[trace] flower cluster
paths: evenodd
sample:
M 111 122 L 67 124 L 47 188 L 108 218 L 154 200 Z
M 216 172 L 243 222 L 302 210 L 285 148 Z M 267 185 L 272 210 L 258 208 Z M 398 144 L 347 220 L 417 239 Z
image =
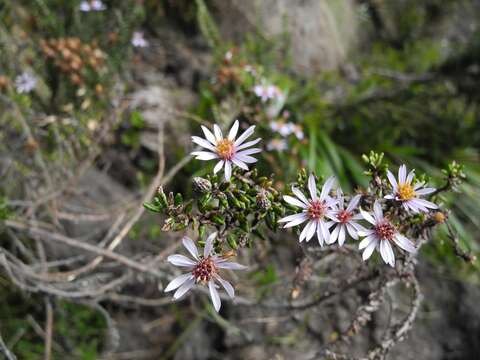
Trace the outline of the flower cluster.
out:
M 106 10 L 106 7 L 101 0 L 93 0 L 87 1 L 89 0 L 85 0 L 80 3 L 79 7 L 80 11 L 84 12 L 101 11 Z
M 144 33 L 141 31 L 135 31 L 133 34 L 131 41 L 132 46 L 141 48 L 148 47 L 149 45 L 148 41 L 144 38 Z
M 15 82 L 15 87 L 17 92 L 20 93 L 28 93 L 35 89 L 37 83 L 37 79 L 36 78 L 32 73 L 28 72 L 25 72 L 16 77 Z
M 270 100 L 274 100 L 283 96 L 283 93 L 277 86 L 273 85 L 260 84 L 255 86 L 254 85 L 253 92 L 254 92 L 256 96 L 260 98 L 262 102 L 266 102 Z

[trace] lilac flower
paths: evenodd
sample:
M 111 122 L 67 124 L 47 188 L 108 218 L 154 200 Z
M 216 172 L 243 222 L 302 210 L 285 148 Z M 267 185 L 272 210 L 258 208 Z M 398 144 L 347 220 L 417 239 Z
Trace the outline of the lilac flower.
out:
M 353 239 L 358 240 L 358 231 L 366 230 L 356 221 L 363 219 L 363 218 L 360 214 L 355 212 L 358 206 L 361 196 L 362 195 L 357 195 L 352 198 L 345 209 L 345 201 L 343 193 L 340 188 L 337 191 L 337 200 L 338 202 L 333 212 L 329 217 L 335 224 L 327 243 L 331 244 L 338 240 L 339 246 L 343 246 L 347 232 Z
M 175 300 L 180 298 L 196 284 L 200 284 L 208 286 L 212 302 L 217 313 L 221 306 L 221 301 L 217 289 L 219 286 L 215 283 L 218 282 L 225 290 L 230 298 L 234 299 L 235 293 L 233 286 L 227 281 L 221 278 L 218 273 L 219 269 L 242 270 L 246 269 L 246 266 L 236 263 L 227 261 L 226 259 L 214 254 L 213 242 L 216 237 L 217 233 L 213 233 L 207 238 L 203 254 L 200 254 L 193 240 L 187 237 L 183 237 L 183 244 L 194 259 L 178 254 L 170 255 L 167 260 L 175 266 L 184 267 L 189 271 L 173 279 L 164 290 L 166 292 L 176 290 L 173 296 Z
M 291 123 L 286 123 L 282 121 L 270 121 L 269 125 L 271 130 L 278 133 L 282 136 L 285 137 L 291 134 L 292 130 Z
M 398 176 L 398 183 L 397 181 L 392 173 L 388 169 L 387 176 L 392 187 L 393 193 L 385 196 L 386 199 L 400 201 L 405 209 L 406 211 L 410 210 L 415 213 L 422 212 L 428 212 L 428 209 L 438 209 L 437 205 L 429 201 L 419 198 L 419 196 L 430 194 L 436 191 L 436 188 L 424 187 L 424 183 L 418 182 L 412 186 L 412 182 L 415 170 L 411 170 L 407 176 L 407 169 L 405 165 L 399 167 Z
M 372 254 L 375 249 L 380 252 L 381 256 L 386 263 L 393 267 L 395 266 L 395 257 L 392 246 L 393 244 L 410 253 L 415 253 L 416 249 L 413 242 L 398 232 L 396 228 L 388 219 L 383 216 L 383 211 L 379 202 L 377 200 L 374 204 L 374 210 L 373 215 L 361 209 L 359 209 L 364 219 L 370 223 L 374 227 L 357 232 L 359 236 L 366 237 L 359 243 L 359 250 L 365 249 L 362 256 L 363 260 L 367 260 Z
M 135 31 L 133 34 L 131 41 L 131 44 L 135 47 L 148 47 L 149 43 L 148 42 L 144 37 L 144 33 L 141 31 Z
M 267 85 L 264 84 L 260 85 L 256 85 L 253 90 L 257 97 L 260 97 L 262 102 L 266 102 L 273 99 L 278 98 L 283 94 L 282 92 L 277 86 L 273 85 Z
M 231 177 L 232 169 L 233 165 L 237 166 L 248 171 L 247 163 L 254 163 L 258 160 L 249 155 L 262 152 L 260 148 L 248 148 L 258 143 L 262 139 L 258 138 L 247 142 L 244 141 L 254 133 L 255 126 L 250 127 L 235 140 L 239 127 L 239 122 L 236 120 L 229 132 L 227 137 L 225 138 L 219 126 L 216 123 L 213 128 L 214 134 L 204 126 L 201 127 L 205 135 L 206 139 L 201 138 L 193 135 L 191 141 L 210 151 L 195 151 L 191 153 L 199 160 L 219 160 L 214 169 L 215 174 L 224 167 L 225 179 L 229 181 Z
M 36 87 L 37 81 L 36 77 L 32 74 L 28 72 L 25 72 L 15 78 L 15 87 L 18 93 L 28 93 L 30 92 Z
M 309 200 L 298 188 L 292 187 L 292 191 L 296 197 L 286 195 L 283 197 L 286 202 L 294 206 L 301 208 L 303 212 L 287 216 L 279 220 L 280 223 L 286 223 L 285 228 L 293 227 L 301 224 L 307 221 L 306 225 L 302 231 L 299 238 L 300 243 L 304 240 L 309 241 L 316 233 L 318 241 L 321 246 L 330 239 L 330 235 L 329 228 L 333 225 L 332 221 L 327 222 L 326 218 L 331 217 L 333 213 L 333 207 L 336 203 L 336 200 L 330 197 L 329 193 L 335 181 L 335 177 L 330 177 L 323 186 L 320 196 L 318 197 L 315 179 L 312 173 L 308 181 L 308 187 L 310 195 Z
M 79 7 L 80 11 L 84 12 L 97 11 L 101 11 L 106 10 L 106 7 L 101 0 L 95 0 L 87 1 L 89 0 L 85 0 L 81 2 Z
M 284 151 L 288 149 L 288 146 L 287 142 L 283 139 L 273 139 L 269 141 L 266 146 L 267 150 L 272 151 L 280 151 L 278 152 Z

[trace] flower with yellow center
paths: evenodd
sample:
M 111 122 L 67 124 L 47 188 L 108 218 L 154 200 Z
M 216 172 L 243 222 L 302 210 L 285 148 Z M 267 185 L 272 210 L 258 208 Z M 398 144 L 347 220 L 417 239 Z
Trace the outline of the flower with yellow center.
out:
M 236 137 L 239 127 L 239 123 L 236 119 L 226 138 L 224 136 L 219 126 L 215 124 L 213 128 L 213 133 L 204 126 L 201 127 L 206 139 L 195 136 L 191 136 L 193 142 L 208 150 L 209 151 L 195 151 L 191 153 L 199 160 L 219 160 L 214 168 L 215 174 L 224 168 L 225 178 L 229 182 L 232 172 L 232 167 L 235 166 L 245 170 L 249 169 L 247 164 L 256 162 L 258 160 L 250 155 L 261 152 L 260 148 L 250 148 L 261 140 L 260 138 L 246 142 L 244 141 L 254 133 L 255 126 L 251 126 L 236 139 Z
M 416 182 L 418 183 L 413 184 L 414 172 L 416 170 L 412 170 L 407 174 L 407 169 L 405 165 L 399 167 L 398 176 L 398 183 L 394 176 L 388 169 L 387 176 L 392 188 L 392 193 L 385 196 L 386 199 L 399 201 L 406 210 L 416 213 L 421 212 L 427 212 L 431 209 L 438 209 L 437 205 L 419 197 L 421 196 L 433 193 L 437 190 L 431 187 L 424 187 L 424 183 Z

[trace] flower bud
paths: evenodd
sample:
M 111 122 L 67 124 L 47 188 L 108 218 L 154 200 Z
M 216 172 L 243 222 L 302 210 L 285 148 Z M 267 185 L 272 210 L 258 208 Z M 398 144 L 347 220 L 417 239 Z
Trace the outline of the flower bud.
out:
M 264 211 L 265 211 L 269 210 L 271 206 L 271 202 L 268 198 L 267 196 L 267 192 L 265 190 L 261 190 L 256 196 L 256 203 L 259 208 Z
M 211 191 L 212 187 L 212 185 L 210 181 L 206 179 L 199 177 L 195 177 L 193 180 L 193 185 L 194 191 L 198 192 L 199 193 L 207 193 Z

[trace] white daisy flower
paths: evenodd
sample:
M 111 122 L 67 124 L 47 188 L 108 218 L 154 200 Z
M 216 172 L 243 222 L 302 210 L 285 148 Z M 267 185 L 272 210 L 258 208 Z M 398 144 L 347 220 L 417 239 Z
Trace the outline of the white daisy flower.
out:
M 86 0 L 81 2 L 79 7 L 80 11 L 84 12 L 97 11 L 101 11 L 106 10 L 106 7 L 101 0 L 94 0 L 88 1 Z
M 213 233 L 207 238 L 204 250 L 202 256 L 199 252 L 193 240 L 187 237 L 183 237 L 183 244 L 193 258 L 193 259 L 180 254 L 171 255 L 166 259 L 175 266 L 184 267 L 189 271 L 173 279 L 163 291 L 168 292 L 176 290 L 173 297 L 176 300 L 180 298 L 196 284 L 200 284 L 208 286 L 212 302 L 217 313 L 221 306 L 221 301 L 217 289 L 219 286 L 215 283 L 218 282 L 225 290 L 230 298 L 234 299 L 235 293 L 233 286 L 227 281 L 221 278 L 218 273 L 219 269 L 242 270 L 246 269 L 247 267 L 238 263 L 230 262 L 220 256 L 214 254 L 213 242 L 216 237 L 217 233 Z
M 269 141 L 266 146 L 267 150 L 272 151 L 277 151 L 281 152 L 287 150 L 288 148 L 288 143 L 283 139 L 273 139 Z
M 214 168 L 215 175 L 224 167 L 225 179 L 229 182 L 232 172 L 232 166 L 235 165 L 245 170 L 248 170 L 247 163 L 254 163 L 258 160 L 249 155 L 262 152 L 260 148 L 248 148 L 258 143 L 262 139 L 258 138 L 247 142 L 244 141 L 254 133 L 255 126 L 251 126 L 235 140 L 239 126 L 238 120 L 236 120 L 230 130 L 227 137 L 225 139 L 219 126 L 215 124 L 213 128 L 214 134 L 204 126 L 201 127 L 207 140 L 193 135 L 191 141 L 210 151 L 195 151 L 191 153 L 199 160 L 209 160 L 220 159 Z
M 399 167 L 398 176 L 398 183 L 397 181 L 392 173 L 388 169 L 387 176 L 393 190 L 393 193 L 385 196 L 386 199 L 395 200 L 400 201 L 405 209 L 406 211 L 410 210 L 415 213 L 422 212 L 428 212 L 428 209 L 438 209 L 437 205 L 429 201 L 419 198 L 419 196 L 430 194 L 436 191 L 436 189 L 431 187 L 424 187 L 424 183 L 418 182 L 416 184 L 412 184 L 415 170 L 411 170 L 407 176 L 407 169 L 405 165 Z
M 356 221 L 363 219 L 360 213 L 355 213 L 362 195 L 357 195 L 353 197 L 345 209 L 345 199 L 342 191 L 339 187 L 337 190 L 337 205 L 332 214 L 329 218 L 335 223 L 335 227 L 331 233 L 330 237 L 327 242 L 328 244 L 332 244 L 338 239 L 339 246 L 343 246 L 347 232 L 353 239 L 358 240 L 358 231 L 366 230 Z
M 383 211 L 379 202 L 377 200 L 374 204 L 374 211 L 373 215 L 361 209 L 359 209 L 364 219 L 374 226 L 373 228 L 360 231 L 357 232 L 359 236 L 366 237 L 359 243 L 359 250 L 365 249 L 362 256 L 363 260 L 367 260 L 372 254 L 375 249 L 379 251 L 385 263 L 386 263 L 393 267 L 395 266 L 395 257 L 392 246 L 394 244 L 406 251 L 412 253 L 416 253 L 416 248 L 412 241 L 399 233 L 396 228 L 388 219 L 383 216 Z
M 284 228 L 294 227 L 308 221 L 301 233 L 299 239 L 300 243 L 304 240 L 308 241 L 316 234 L 321 247 L 330 237 L 329 228 L 333 225 L 333 221 L 324 221 L 332 215 L 332 207 L 336 204 L 336 200 L 330 197 L 329 193 L 335 181 L 335 177 L 330 177 L 323 186 L 320 196 L 318 197 L 315 179 L 312 173 L 308 181 L 308 187 L 310 195 L 310 200 L 298 189 L 292 186 L 292 191 L 296 197 L 286 195 L 283 197 L 286 202 L 292 205 L 303 209 L 301 213 L 287 216 L 278 221 L 285 224 Z
M 15 87 L 17 92 L 20 93 L 28 93 L 30 92 L 36 87 L 37 81 L 36 77 L 32 74 L 28 72 L 25 72 L 15 78 Z
M 144 37 L 144 33 L 141 31 L 135 31 L 133 34 L 131 41 L 131 44 L 135 47 L 148 47 L 149 43 L 148 42 Z

